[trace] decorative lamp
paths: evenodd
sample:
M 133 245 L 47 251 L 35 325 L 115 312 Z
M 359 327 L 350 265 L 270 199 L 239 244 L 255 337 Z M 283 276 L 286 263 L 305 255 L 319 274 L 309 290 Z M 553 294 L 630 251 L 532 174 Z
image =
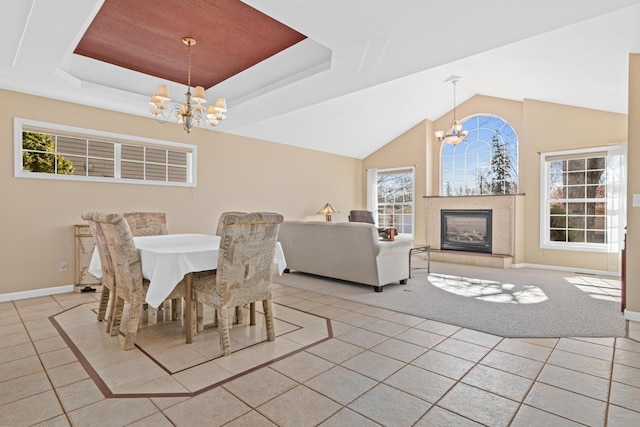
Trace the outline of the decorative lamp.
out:
M 317 212 L 319 214 L 325 214 L 326 220 L 327 222 L 331 222 L 331 214 L 333 213 L 337 213 L 340 211 L 336 211 L 330 204 L 331 203 L 326 203 L 324 207 Z

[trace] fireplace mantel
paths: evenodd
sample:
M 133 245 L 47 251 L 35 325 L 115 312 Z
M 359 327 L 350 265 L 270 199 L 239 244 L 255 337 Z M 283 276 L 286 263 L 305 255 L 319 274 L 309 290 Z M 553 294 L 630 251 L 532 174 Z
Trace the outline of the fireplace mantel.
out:
M 424 200 L 426 216 L 426 244 L 436 251 L 440 250 L 441 228 L 441 210 L 463 210 L 476 209 L 481 210 L 488 209 L 492 210 L 492 253 L 497 256 L 505 256 L 512 257 L 515 262 L 522 262 L 523 252 L 522 242 L 524 229 L 524 194 L 509 195 L 454 196 L 449 197 L 441 196 L 424 196 Z

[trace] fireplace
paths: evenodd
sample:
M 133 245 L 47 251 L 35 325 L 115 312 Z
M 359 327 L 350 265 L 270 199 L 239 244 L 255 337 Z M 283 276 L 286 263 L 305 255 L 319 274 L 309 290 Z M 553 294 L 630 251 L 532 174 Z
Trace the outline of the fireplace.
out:
M 492 253 L 492 244 L 491 240 L 492 230 L 492 210 L 441 210 L 441 249 L 484 253 Z

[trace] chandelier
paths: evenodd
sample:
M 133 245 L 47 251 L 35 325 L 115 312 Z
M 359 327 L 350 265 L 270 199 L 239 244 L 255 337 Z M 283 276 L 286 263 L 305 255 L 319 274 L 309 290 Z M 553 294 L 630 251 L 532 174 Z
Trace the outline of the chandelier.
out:
M 153 107 L 150 112 L 156 119 L 160 123 L 166 123 L 174 114 L 177 122 L 182 124 L 185 131 L 189 133 L 194 126 L 202 127 L 211 130 L 209 126 L 216 127 L 222 120 L 226 119 L 227 106 L 225 98 L 218 98 L 214 104 L 207 106 L 207 102 L 204 87 L 200 86 L 195 86 L 193 94 L 191 91 L 191 58 L 190 54 L 191 46 L 196 45 L 196 39 L 189 37 L 185 37 L 181 40 L 187 45 L 187 53 L 188 61 L 187 65 L 188 79 L 188 88 L 186 94 L 186 103 L 171 105 L 167 102 L 171 101 L 167 85 L 160 85 L 156 93 L 151 96 L 150 103 Z
M 469 130 L 462 130 L 462 124 L 456 120 L 456 83 L 462 77 L 456 76 L 450 76 L 445 82 L 451 81 L 453 85 L 454 101 L 453 114 L 453 118 L 450 129 L 448 130 L 446 134 L 442 131 L 437 131 L 434 133 L 437 140 L 440 142 L 448 143 L 454 145 L 464 141 L 469 134 Z

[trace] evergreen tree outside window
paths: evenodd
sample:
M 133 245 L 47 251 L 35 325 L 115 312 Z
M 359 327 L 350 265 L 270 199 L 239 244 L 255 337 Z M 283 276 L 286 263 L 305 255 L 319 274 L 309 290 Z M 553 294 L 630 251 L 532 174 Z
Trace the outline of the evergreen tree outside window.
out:
M 21 178 L 114 182 L 142 184 L 196 187 L 196 163 L 197 147 L 193 145 L 164 141 L 68 126 L 14 118 L 14 176 Z
M 34 172 L 56 174 L 73 174 L 75 169 L 73 163 L 63 156 L 57 153 L 57 148 L 54 140 L 51 135 L 32 132 L 23 132 L 22 139 L 23 168 L 30 172 Z
M 455 145 L 443 144 L 441 159 L 441 196 L 460 196 L 494 194 L 516 194 L 518 190 L 518 140 L 514 129 L 506 122 L 498 117 L 486 115 L 477 115 L 462 122 L 463 130 L 468 130 L 469 134 L 464 142 Z

